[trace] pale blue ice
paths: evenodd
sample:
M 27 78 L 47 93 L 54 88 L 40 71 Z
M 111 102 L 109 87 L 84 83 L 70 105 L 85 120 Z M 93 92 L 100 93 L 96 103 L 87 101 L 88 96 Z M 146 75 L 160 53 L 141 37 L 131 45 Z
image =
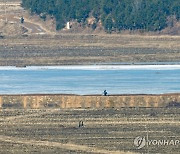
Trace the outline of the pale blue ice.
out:
M 22 68 L 0 67 L 0 94 L 47 94 L 45 93 L 54 94 L 78 94 L 82 95 L 91 94 L 101 94 L 106 89 L 109 94 L 153 94 L 172 93 L 176 93 L 180 92 L 180 67 L 171 67 L 167 66 L 157 67 L 131 67 L 128 66 L 115 68 L 115 66 L 109 67 L 102 66 L 101 69 L 94 69 L 98 67 L 77 67 L 69 66 L 69 68 L 65 67 L 51 67 L 43 68 L 45 67 L 37 68 L 39 67 Z

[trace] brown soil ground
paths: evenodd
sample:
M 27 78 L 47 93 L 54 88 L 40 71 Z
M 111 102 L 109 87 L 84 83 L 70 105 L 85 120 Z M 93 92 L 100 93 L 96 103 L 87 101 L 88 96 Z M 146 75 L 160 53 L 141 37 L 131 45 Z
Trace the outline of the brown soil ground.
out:
M 149 140 L 179 140 L 180 112 L 179 108 L 124 108 L 120 109 L 89 110 L 69 110 L 49 109 L 39 110 L 25 109 L 27 110 L 19 109 L 6 109 L 0 110 L 0 153 L 16 153 L 20 154 L 29 153 L 43 153 L 47 154 L 52 153 L 60 153 L 64 154 L 68 153 L 81 154 L 106 154 L 145 153 L 158 153 L 167 154 L 171 153 L 175 154 L 179 154 L 180 148 L 179 143 L 175 145 L 172 144 L 168 145 L 147 145 L 140 149 L 134 143 L 134 139 L 139 136 Z M 79 123 L 82 119 L 84 123 L 84 127 L 78 127 Z
M 5 37 L 0 40 L 0 65 L 2 66 L 13 65 L 17 66 L 32 65 L 53 65 L 76 64 L 82 64 L 105 63 L 111 63 L 128 62 L 132 63 L 137 62 L 179 62 L 180 58 L 180 36 L 148 36 L 136 35 L 100 34 L 96 35 L 84 34 L 61 34 L 57 35 L 37 35 L 14 37 Z

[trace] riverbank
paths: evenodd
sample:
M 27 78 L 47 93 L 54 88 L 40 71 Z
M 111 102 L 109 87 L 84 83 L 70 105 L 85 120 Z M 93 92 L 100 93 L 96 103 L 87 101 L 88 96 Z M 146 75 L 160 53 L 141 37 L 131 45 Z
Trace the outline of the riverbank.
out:
M 19 108 L 20 109 L 24 108 L 35 109 L 51 108 L 68 109 L 94 109 L 113 108 L 136 107 L 136 108 L 143 107 L 147 108 L 152 107 L 152 108 L 180 106 L 180 94 L 178 93 L 177 94 L 173 94 L 151 95 L 113 95 L 109 96 L 91 95 L 79 96 L 81 95 L 74 95 L 52 94 L 40 94 L 18 95 L 0 95 L 0 106 L 1 108 L 10 109 L 15 109 Z

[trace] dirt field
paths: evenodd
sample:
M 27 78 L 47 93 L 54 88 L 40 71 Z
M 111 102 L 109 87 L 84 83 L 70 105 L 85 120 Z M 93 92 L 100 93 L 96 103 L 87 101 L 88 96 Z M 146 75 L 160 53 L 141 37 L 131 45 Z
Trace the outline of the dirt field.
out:
M 138 150 L 134 143 L 134 139 L 139 136 L 146 137 L 148 136 L 148 140 L 179 140 L 180 110 L 179 108 L 123 108 L 121 109 L 95 110 L 61 110 L 57 109 L 37 110 L 28 110 L 4 109 L 0 111 L 0 153 L 19 153 L 17 154 L 26 153 L 99 153 L 116 153 L 120 154 L 124 152 L 139 153 L 171 153 L 175 154 L 180 152 L 180 143 L 177 145 L 161 145 L 163 146 L 154 145 L 144 146 L 143 148 Z M 79 128 L 78 124 L 81 119 L 84 123 L 84 127 Z
M 180 36 L 155 36 L 113 35 L 104 35 L 100 34 L 98 35 L 63 34 L 58 35 L 44 35 L 42 36 L 38 35 L 19 37 L 6 37 L 0 40 L 0 65 L 16 65 L 14 66 L 23 65 L 51 65 L 74 64 L 85 64 L 104 63 L 135 62 L 179 62 L 180 56 Z

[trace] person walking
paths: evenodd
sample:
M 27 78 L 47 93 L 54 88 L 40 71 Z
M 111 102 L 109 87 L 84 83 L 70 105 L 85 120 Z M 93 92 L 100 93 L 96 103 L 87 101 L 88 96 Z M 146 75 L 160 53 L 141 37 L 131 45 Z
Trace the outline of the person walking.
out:
M 107 96 L 107 92 L 108 91 L 104 90 L 103 95 L 106 96 Z

